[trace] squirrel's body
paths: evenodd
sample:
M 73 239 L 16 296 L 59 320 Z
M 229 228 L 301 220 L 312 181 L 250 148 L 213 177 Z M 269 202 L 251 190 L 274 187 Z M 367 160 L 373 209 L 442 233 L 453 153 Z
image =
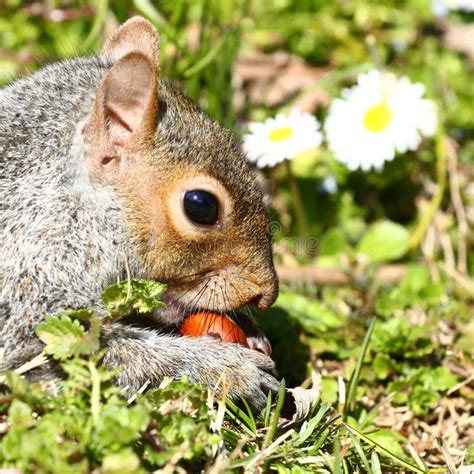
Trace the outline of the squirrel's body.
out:
M 90 307 L 95 305 L 102 289 L 122 274 L 124 256 L 131 251 L 123 223 L 121 204 L 112 191 L 94 185 L 83 170 L 78 156 L 73 153 L 79 123 L 85 120 L 92 107 L 95 91 L 107 68 L 107 63 L 96 58 L 64 62 L 49 66 L 31 77 L 18 81 L 0 93 L 0 240 L 2 251 L 0 278 L 0 307 L 1 341 L 7 354 L 16 349 L 26 350 L 37 323 L 47 314 L 54 314 L 66 308 Z M 11 338 L 17 333 L 22 335 L 17 338 Z
M 169 307 L 156 317 L 158 321 L 178 323 L 188 307 L 230 312 L 247 303 L 266 308 L 276 295 L 276 279 L 272 263 L 263 194 L 257 174 L 247 166 L 239 146 L 229 133 L 202 113 L 190 100 L 172 86 L 157 79 L 157 38 L 155 29 L 142 18 L 131 19 L 112 37 L 101 56 L 57 63 L 0 91 L 0 342 L 5 348 L 5 368 L 14 368 L 40 352 L 42 345 L 35 336 L 35 326 L 47 315 L 71 308 L 100 307 L 100 293 L 106 286 L 125 276 L 126 264 L 134 277 L 161 280 L 169 286 L 164 298 Z M 187 374 L 192 381 L 215 384 L 225 371 L 234 397 L 246 396 L 256 406 L 263 406 L 267 389 L 277 389 L 270 358 L 256 351 L 206 338 L 179 338 L 152 330 L 117 324 L 104 330 L 105 362 L 123 367 L 118 383 L 133 389 L 150 379 L 155 385 L 166 375 L 177 377 Z M 210 195 L 220 205 L 217 223 L 194 225 L 203 215 L 189 218 L 181 200 L 189 193 L 198 199 Z

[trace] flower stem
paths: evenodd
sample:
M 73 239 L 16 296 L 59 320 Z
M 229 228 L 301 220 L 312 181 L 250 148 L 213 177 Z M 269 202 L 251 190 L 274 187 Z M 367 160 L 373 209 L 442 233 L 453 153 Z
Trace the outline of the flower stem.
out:
M 291 170 L 291 166 L 289 161 L 286 161 L 287 173 L 288 180 L 290 192 L 292 197 L 292 202 L 295 213 L 298 229 L 299 233 L 302 238 L 308 238 L 309 234 L 303 205 L 297 182 Z
M 437 182 L 438 186 L 436 192 L 432 198 L 428 208 L 424 213 L 417 226 L 411 236 L 409 243 L 409 250 L 415 250 L 421 243 L 433 219 L 436 212 L 439 208 L 446 188 L 447 174 L 446 147 L 446 138 L 440 126 L 436 136 L 435 150 L 437 174 Z

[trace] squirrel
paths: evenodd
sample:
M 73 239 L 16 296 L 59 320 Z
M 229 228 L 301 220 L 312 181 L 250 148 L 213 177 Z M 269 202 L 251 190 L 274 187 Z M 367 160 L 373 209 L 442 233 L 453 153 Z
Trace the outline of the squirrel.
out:
M 191 382 L 216 387 L 224 378 L 230 399 L 246 398 L 256 410 L 264 407 L 268 392 L 279 391 L 267 341 L 248 318 L 240 315 L 241 325 L 253 328 L 250 348 L 209 337 L 178 337 L 165 328 L 179 324 L 189 312 L 200 310 L 232 314 L 246 305 L 265 310 L 276 300 L 278 282 L 272 259 L 265 190 L 260 174 L 247 163 L 239 142 L 228 131 L 204 114 L 185 94 L 159 77 L 159 35 L 153 25 L 142 17 L 133 17 L 116 30 L 98 55 L 57 62 L 0 90 L 0 346 L 4 346 L 3 370 L 15 368 L 41 352 L 43 345 L 35 335 L 35 328 L 46 316 L 70 309 L 100 307 L 101 291 L 129 270 L 133 277 L 159 281 L 168 285 L 163 297 L 166 307 L 137 322 L 133 317 L 102 328 L 101 339 L 105 364 L 118 369 L 117 384 L 134 391 L 148 381 L 156 387 L 165 376 L 179 378 L 186 375 Z M 46 380 L 55 370 L 53 361 L 31 378 Z

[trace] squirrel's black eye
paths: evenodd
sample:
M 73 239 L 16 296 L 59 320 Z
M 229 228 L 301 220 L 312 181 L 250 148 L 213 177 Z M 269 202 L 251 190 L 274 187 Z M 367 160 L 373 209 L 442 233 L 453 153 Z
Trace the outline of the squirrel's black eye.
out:
M 184 198 L 184 209 L 187 216 L 190 220 L 198 224 L 205 225 L 213 225 L 217 223 L 219 211 L 219 206 L 217 198 L 212 194 L 206 191 L 200 190 L 193 190 L 185 193 Z

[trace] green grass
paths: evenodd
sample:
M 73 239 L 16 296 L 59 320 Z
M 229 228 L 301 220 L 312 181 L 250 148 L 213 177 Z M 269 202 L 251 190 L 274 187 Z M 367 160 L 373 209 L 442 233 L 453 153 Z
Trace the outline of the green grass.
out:
M 410 358 L 432 355 L 435 347 L 419 343 L 426 340 L 426 330 L 408 336 L 393 319 L 381 324 L 372 319 L 347 380 L 347 398 L 341 394 L 331 401 L 331 389 L 316 376 L 313 382 L 319 393 L 306 419 L 295 421 L 285 418 L 283 407 L 287 394 L 284 380 L 276 400 L 269 398 L 264 414 L 256 416 L 244 401 L 238 406 L 211 393 L 205 388 L 178 381 L 165 380 L 159 388 L 130 398 L 112 383 L 115 374 L 100 365 L 102 355 L 98 352 L 99 324 L 108 324 L 129 313 L 130 309 L 146 312 L 161 305 L 158 298 L 164 288 L 161 284 L 131 280 L 131 285 L 124 281 L 104 291 L 104 303 L 111 313 L 99 322 L 92 310 L 69 311 L 57 317 L 48 317 L 36 330 L 45 345 L 45 354 L 59 361 L 66 375 L 65 380 L 54 384 L 30 384 L 13 372 L 5 374 L 5 390 L 0 396 L 0 420 L 5 422 L 0 441 L 0 463 L 5 467 L 15 467 L 26 472 L 89 472 L 98 468 L 103 472 L 139 472 L 179 466 L 186 469 L 198 470 L 204 468 L 220 472 L 244 469 L 250 472 L 260 468 L 280 472 L 349 472 L 427 472 L 427 465 L 403 452 L 404 437 L 376 427 L 377 406 L 368 412 L 360 400 L 363 391 L 369 390 L 375 383 L 364 376 L 364 370 L 373 366 L 372 351 L 377 349 L 377 355 L 400 351 L 396 380 L 404 380 L 404 374 L 411 371 Z M 433 381 L 440 394 L 457 383 L 457 378 L 432 366 Z M 415 397 L 413 401 L 426 412 L 432 405 L 424 405 Z M 411 353 L 400 355 L 408 348 L 415 348 Z M 417 385 L 409 384 L 410 390 L 414 391 Z M 430 364 L 427 358 L 425 368 Z

